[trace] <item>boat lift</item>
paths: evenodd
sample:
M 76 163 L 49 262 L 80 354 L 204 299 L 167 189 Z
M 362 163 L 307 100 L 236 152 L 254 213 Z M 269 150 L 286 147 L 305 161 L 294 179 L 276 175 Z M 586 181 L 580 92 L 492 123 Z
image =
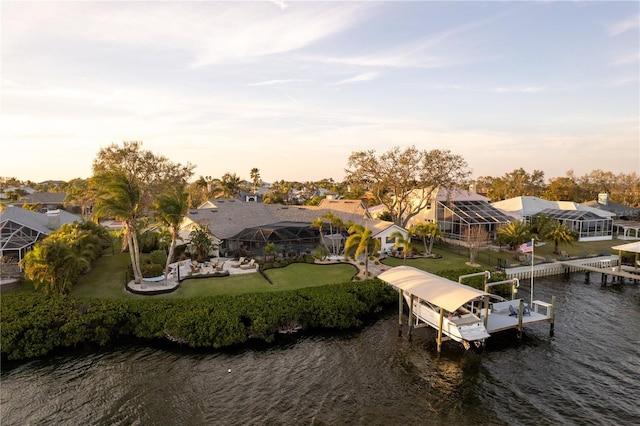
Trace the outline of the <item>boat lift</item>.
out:
M 405 300 L 409 307 L 409 336 L 411 338 L 413 327 L 430 326 L 438 331 L 437 348 L 440 353 L 442 341 L 452 339 L 461 342 L 467 349 L 471 347 L 483 347 L 487 338 L 493 333 L 509 329 L 516 329 L 520 338 L 524 326 L 535 323 L 550 322 L 550 335 L 553 336 L 555 311 L 555 296 L 549 304 L 539 300 L 532 301 L 532 309 L 521 299 L 514 299 L 519 283 L 516 278 L 489 284 L 490 275 L 489 271 L 461 276 L 457 282 L 408 266 L 398 266 L 381 273 L 378 277 L 399 290 L 399 336 L 402 335 L 403 307 Z M 490 287 L 508 283 L 512 285 L 512 300 L 507 300 L 488 292 Z M 461 284 L 466 277 L 484 275 L 484 291 Z

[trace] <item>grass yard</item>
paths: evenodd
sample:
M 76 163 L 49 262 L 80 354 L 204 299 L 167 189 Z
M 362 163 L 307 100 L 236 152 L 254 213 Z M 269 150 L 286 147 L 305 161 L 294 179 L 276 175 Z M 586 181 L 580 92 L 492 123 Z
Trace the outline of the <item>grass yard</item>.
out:
M 434 273 L 445 270 L 461 269 L 470 267 L 465 263 L 469 261 L 469 257 L 437 249 L 433 249 L 432 253 L 441 255 L 443 257 L 438 259 L 432 258 L 419 258 L 413 259 L 407 258 L 406 265 Z M 404 264 L 404 259 L 392 257 L 388 257 L 381 261 L 385 265 L 394 267 L 396 266 L 400 266 Z M 491 269 L 494 267 L 482 263 L 478 260 L 475 261 L 480 264 L 479 268 Z
M 264 272 L 274 284 L 269 283 L 261 274 L 255 273 L 217 277 L 190 279 L 183 281 L 178 289 L 171 293 L 153 296 L 144 296 L 131 294 L 124 289 L 125 281 L 125 272 L 130 262 L 129 254 L 124 253 L 104 256 L 95 262 L 91 271 L 85 275 L 81 276 L 77 285 L 72 289 L 70 294 L 75 297 L 98 298 L 186 298 L 216 295 L 232 295 L 261 292 L 281 291 L 350 281 L 357 271 L 354 265 L 346 264 L 322 265 L 301 264 L 293 264 L 283 268 L 271 269 Z
M 273 284 L 257 273 L 185 280 L 179 289 L 169 294 L 153 296 L 143 296 L 131 294 L 124 289 L 125 281 L 125 272 L 130 262 L 129 254 L 125 253 L 111 254 L 109 253 L 97 260 L 89 273 L 80 277 L 79 281 L 70 292 L 71 296 L 84 298 L 189 298 L 212 295 L 234 295 L 247 293 L 291 290 L 300 288 L 318 286 L 349 281 L 357 272 L 355 266 L 350 264 L 293 264 L 283 268 L 271 269 L 264 272 Z M 438 259 L 426 258 L 407 259 L 406 264 L 426 271 L 435 272 L 467 268 L 468 256 L 434 248 L 433 252 L 443 257 Z M 603 250 L 616 254 L 610 247 L 625 243 L 614 240 L 577 243 L 570 246 L 560 246 L 559 250 L 567 252 L 571 256 L 579 256 L 586 252 L 594 256 Z M 550 256 L 555 259 L 558 255 L 552 254 L 554 247 L 551 242 L 534 249 L 536 257 Z M 34 292 L 33 284 L 25 280 L 19 288 L 8 291 L 16 292 Z M 509 259 L 513 262 L 515 252 L 492 252 L 492 259 L 500 258 Z M 403 258 L 385 258 L 382 263 L 388 266 L 399 266 L 404 264 Z M 495 265 L 482 264 L 479 257 L 480 269 L 492 270 Z

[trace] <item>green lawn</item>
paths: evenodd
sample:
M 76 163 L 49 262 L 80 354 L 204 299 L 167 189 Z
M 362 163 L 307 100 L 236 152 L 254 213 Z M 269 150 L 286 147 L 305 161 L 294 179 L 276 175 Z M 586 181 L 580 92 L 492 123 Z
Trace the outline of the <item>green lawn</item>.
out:
M 432 253 L 441 255 L 443 257 L 438 259 L 432 258 L 420 258 L 412 259 L 408 258 L 406 261 L 406 266 L 411 266 L 430 272 L 435 273 L 444 270 L 451 270 L 468 268 L 469 266 L 465 263 L 469 261 L 469 257 L 446 251 L 438 249 L 433 249 Z M 388 257 L 383 260 L 382 263 L 389 266 L 400 266 L 404 264 L 404 259 L 400 258 Z M 479 267 L 484 269 L 494 267 L 477 261 L 481 266 Z
M 349 281 L 356 273 L 355 266 L 348 264 L 315 265 L 307 264 L 293 264 L 284 268 L 270 269 L 265 272 L 273 284 L 258 273 L 185 280 L 177 291 L 168 294 L 155 296 L 143 296 L 131 294 L 124 289 L 125 281 L 125 272 L 130 262 L 129 254 L 119 253 L 114 255 L 108 254 L 97 260 L 89 273 L 80 277 L 79 281 L 71 292 L 71 296 L 90 298 L 188 298 L 212 295 L 231 295 L 256 292 L 282 291 Z M 440 254 L 443 258 L 435 259 L 425 258 L 407 259 L 406 264 L 430 272 L 434 272 L 467 268 L 468 257 L 435 248 L 433 253 Z M 617 240 L 580 243 L 570 246 L 561 246 L 560 250 L 565 251 L 572 256 L 578 256 L 585 252 L 596 255 L 602 248 L 612 252 L 611 247 L 622 243 Z M 548 243 L 535 249 L 535 256 L 557 256 L 552 253 L 554 244 Z M 492 252 L 491 259 L 501 258 L 513 260 L 514 252 Z M 404 263 L 402 258 L 386 258 L 381 262 L 388 266 L 398 266 Z M 32 283 L 26 282 L 12 292 L 25 292 L 34 291 Z M 495 265 L 481 264 L 480 269 L 492 269 Z
M 260 273 L 254 273 L 217 277 L 189 279 L 182 282 L 179 289 L 171 293 L 154 296 L 143 296 L 131 294 L 124 289 L 125 281 L 125 271 L 130 262 L 128 254 L 118 254 L 100 258 L 94 264 L 92 270 L 81 278 L 70 294 L 76 297 L 117 298 L 187 298 L 214 295 L 232 295 L 259 292 L 282 291 L 349 281 L 357 273 L 355 266 L 348 264 L 322 265 L 302 264 L 293 264 L 283 268 L 271 269 L 265 272 L 273 284 L 269 283 Z

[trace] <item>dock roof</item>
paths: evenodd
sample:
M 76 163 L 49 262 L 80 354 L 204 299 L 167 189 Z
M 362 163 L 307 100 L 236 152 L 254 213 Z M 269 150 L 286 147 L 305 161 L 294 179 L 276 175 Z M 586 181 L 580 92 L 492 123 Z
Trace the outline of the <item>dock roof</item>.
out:
M 468 302 L 479 297 L 491 295 L 488 293 L 447 279 L 410 266 L 399 266 L 390 269 L 378 275 L 378 278 L 386 282 L 436 306 L 443 308 L 448 311 L 452 312 Z

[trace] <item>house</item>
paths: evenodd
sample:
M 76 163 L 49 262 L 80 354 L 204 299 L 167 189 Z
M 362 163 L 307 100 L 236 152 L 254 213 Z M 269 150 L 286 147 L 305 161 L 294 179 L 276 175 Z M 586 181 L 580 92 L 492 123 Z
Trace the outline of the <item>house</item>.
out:
M 21 195 L 34 193 L 36 191 L 32 188 L 24 185 L 20 185 L 19 187 L 15 186 L 8 187 L 0 190 L 0 199 L 11 199 L 13 196 L 13 199 L 18 199 Z
M 0 215 L 0 256 L 5 257 L 12 257 L 20 261 L 24 256 L 27 251 L 31 249 L 36 242 L 44 238 L 65 224 L 83 220 L 81 218 L 63 210 L 52 210 L 42 213 L 24 209 L 16 206 L 8 205 Z
M 318 208 L 321 209 L 326 209 L 334 211 L 360 215 L 366 218 L 371 218 L 371 217 L 366 206 L 362 200 L 336 199 L 327 199 L 325 198 L 319 203 Z
M 489 198 L 474 192 L 462 189 L 447 190 L 439 187 L 434 193 L 430 204 L 409 221 L 409 225 L 414 225 L 421 222 L 426 223 L 432 222 L 437 224 L 445 239 L 459 241 L 463 244 L 471 239 L 477 229 L 486 231 L 488 241 L 493 241 L 498 229 L 514 219 L 512 215 L 501 211 L 492 206 Z
M 223 256 L 231 256 L 240 253 L 259 253 L 268 242 L 277 243 L 278 250 L 286 254 L 309 252 L 324 240 L 338 240 L 342 246 L 346 235 L 346 229 L 333 230 L 333 235 L 327 235 L 328 227 L 324 228 L 321 236 L 319 229 L 311 226 L 312 222 L 328 213 L 332 213 L 345 223 L 357 223 L 372 230 L 374 237 L 380 240 L 381 250 L 391 250 L 395 241 L 388 237 L 395 231 L 399 231 L 406 236 L 406 230 L 390 222 L 371 219 L 360 200 L 341 200 L 338 204 L 325 203 L 324 207 L 318 206 L 295 206 L 249 202 L 244 202 L 237 199 L 213 199 L 205 202 L 197 209 L 190 209 L 181 227 L 180 235 L 186 242 L 190 232 L 198 225 L 207 227 Z
M 41 211 L 45 212 L 49 210 L 55 210 L 63 206 L 66 196 L 66 192 L 34 192 L 20 198 L 20 200 L 14 203 L 15 206 L 21 207 L 25 204 L 29 204 L 33 205 L 40 204 Z
M 613 213 L 608 212 L 570 201 L 551 201 L 532 196 L 522 196 L 492 203 L 493 207 L 512 215 L 528 223 L 535 217 L 543 214 L 552 219 L 556 219 L 579 234 L 579 241 L 594 241 L 611 240 L 613 233 Z
M 640 239 L 640 224 L 637 219 L 640 219 L 640 208 L 635 208 L 622 204 L 611 202 L 608 193 L 599 193 L 597 199 L 583 203 L 585 205 L 600 210 L 606 211 L 614 214 L 613 230 L 618 239 Z

